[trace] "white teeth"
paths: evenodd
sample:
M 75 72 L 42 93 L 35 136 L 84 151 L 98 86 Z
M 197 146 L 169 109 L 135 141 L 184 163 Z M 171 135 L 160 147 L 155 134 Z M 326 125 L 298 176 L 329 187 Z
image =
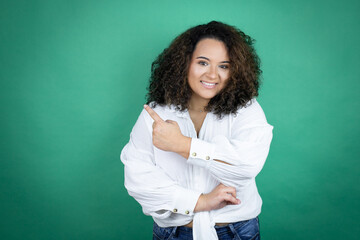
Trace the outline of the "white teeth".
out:
M 214 83 L 206 83 L 208 82 L 200 81 L 205 85 L 210 86 L 214 86 L 216 84 Z

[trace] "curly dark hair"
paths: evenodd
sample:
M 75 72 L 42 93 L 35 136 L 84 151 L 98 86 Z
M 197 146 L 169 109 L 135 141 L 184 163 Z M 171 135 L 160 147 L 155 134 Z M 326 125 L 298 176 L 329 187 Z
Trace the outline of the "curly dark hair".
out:
M 260 83 L 259 78 L 262 72 L 260 68 L 260 60 L 253 47 L 254 39 L 235 27 L 216 21 L 212 21 L 206 24 L 196 26 L 189 29 L 174 39 L 168 48 L 164 49 L 152 64 L 150 82 L 148 87 L 147 104 L 152 102 L 152 107 L 158 105 L 175 105 L 177 110 L 183 111 L 187 109 L 192 92 L 187 80 L 188 70 L 192 55 L 198 42 L 203 39 L 208 38 L 218 40 L 224 43 L 227 49 L 230 62 L 230 76 L 224 88 L 215 96 L 211 99 L 205 109 L 212 112 L 221 118 L 225 114 L 235 113 L 240 107 L 245 107 L 248 101 L 257 96 Z

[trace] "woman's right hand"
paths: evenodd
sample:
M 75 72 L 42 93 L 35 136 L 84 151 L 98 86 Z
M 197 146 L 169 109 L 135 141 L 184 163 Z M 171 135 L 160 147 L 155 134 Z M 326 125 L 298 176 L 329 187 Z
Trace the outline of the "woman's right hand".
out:
M 214 190 L 207 194 L 202 194 L 199 198 L 194 210 L 194 212 L 207 211 L 218 209 L 225 207 L 227 205 L 235 205 L 240 204 L 240 200 L 236 198 L 236 189 L 233 187 L 228 187 L 222 184 L 219 184 Z

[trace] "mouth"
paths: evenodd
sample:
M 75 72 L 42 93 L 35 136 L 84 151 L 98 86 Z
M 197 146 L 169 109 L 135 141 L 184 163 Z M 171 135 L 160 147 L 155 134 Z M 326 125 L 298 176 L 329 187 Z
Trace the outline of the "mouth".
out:
M 202 81 L 200 81 L 202 85 L 206 88 L 210 89 L 215 88 L 215 87 L 217 84 L 218 83 L 213 83 Z

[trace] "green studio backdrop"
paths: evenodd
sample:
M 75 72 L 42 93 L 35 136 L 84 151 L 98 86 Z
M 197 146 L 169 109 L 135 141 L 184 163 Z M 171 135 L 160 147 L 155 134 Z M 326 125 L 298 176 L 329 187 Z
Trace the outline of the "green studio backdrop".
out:
M 139 204 L 127 194 L 123 179 L 123 168 L 119 155 L 142 108 L 152 61 L 177 35 L 192 26 L 214 20 L 219 20 L 236 26 L 257 40 L 255 46 L 262 61 L 262 85 L 259 100 L 270 124 L 274 125 L 274 136 L 269 157 L 257 180 L 259 190 L 264 202 L 260 219 L 263 239 L 356 239 L 360 235 L 359 222 L 359 122 L 360 32 L 360 1 L 237 1 L 173 1 L 59 1 L 0 1 L 0 64 L 1 134 L 0 151 L 0 238 L 6 240 L 25 239 L 29 240 L 76 239 L 152 239 L 152 218 L 144 215 Z

